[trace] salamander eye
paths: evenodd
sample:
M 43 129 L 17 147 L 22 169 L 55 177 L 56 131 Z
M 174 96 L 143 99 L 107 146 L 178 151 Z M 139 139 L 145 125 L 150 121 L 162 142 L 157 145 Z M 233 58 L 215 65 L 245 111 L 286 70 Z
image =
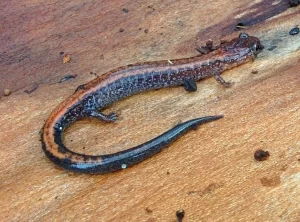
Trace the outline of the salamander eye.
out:
M 244 39 L 249 37 L 250 36 L 246 33 L 240 33 L 239 38 Z

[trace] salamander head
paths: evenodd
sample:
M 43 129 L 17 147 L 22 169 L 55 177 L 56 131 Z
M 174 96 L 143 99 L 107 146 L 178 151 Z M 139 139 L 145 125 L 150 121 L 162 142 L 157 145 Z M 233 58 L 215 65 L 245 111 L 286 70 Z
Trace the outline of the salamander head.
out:
M 260 41 L 257 37 L 251 36 L 250 36 L 246 33 L 240 33 L 239 37 L 234 39 L 229 42 L 226 43 L 221 46 L 221 53 L 227 54 L 236 53 L 247 56 L 251 55 L 256 56 L 264 47 L 260 42 Z

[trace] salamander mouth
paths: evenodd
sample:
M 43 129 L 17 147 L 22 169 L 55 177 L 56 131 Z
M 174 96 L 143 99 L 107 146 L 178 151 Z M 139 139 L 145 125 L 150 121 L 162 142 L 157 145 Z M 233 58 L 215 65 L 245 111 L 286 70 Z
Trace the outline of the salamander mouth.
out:
M 256 46 L 256 50 L 259 51 L 263 50 L 264 48 L 264 46 L 259 42 Z
M 260 44 L 260 42 L 256 43 L 253 43 L 250 47 L 251 51 L 253 52 L 255 56 L 261 52 L 264 47 L 264 46 Z

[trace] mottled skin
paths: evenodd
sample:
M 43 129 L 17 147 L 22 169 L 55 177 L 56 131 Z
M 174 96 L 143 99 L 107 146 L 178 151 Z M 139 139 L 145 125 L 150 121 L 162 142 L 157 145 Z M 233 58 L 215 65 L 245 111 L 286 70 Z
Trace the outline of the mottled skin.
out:
M 181 85 L 188 91 L 193 91 L 197 90 L 195 82 L 210 76 L 214 76 L 216 80 L 226 86 L 230 85 L 221 78 L 220 73 L 253 59 L 263 47 L 258 38 L 249 36 L 245 33 L 241 33 L 239 37 L 221 45 L 215 50 L 205 55 L 182 59 L 153 62 L 149 62 L 122 67 L 109 72 L 84 85 L 79 86 L 74 93 L 57 107 L 50 115 L 43 128 L 42 137 L 42 146 L 45 153 L 51 161 L 66 169 L 78 172 L 91 173 L 107 173 L 122 169 L 132 165 L 138 163 L 160 151 L 168 145 L 188 131 L 203 123 L 222 118 L 222 116 L 212 116 L 199 118 L 188 121 L 178 125 L 161 135 L 141 145 L 123 151 L 108 155 L 101 155 L 97 156 L 80 154 L 72 151 L 65 147 L 62 140 L 64 131 L 70 124 L 79 119 L 84 118 L 91 117 L 106 121 L 116 121 L 116 114 L 112 113 L 108 115 L 104 115 L 100 110 L 117 101 L 123 98 L 143 91 Z

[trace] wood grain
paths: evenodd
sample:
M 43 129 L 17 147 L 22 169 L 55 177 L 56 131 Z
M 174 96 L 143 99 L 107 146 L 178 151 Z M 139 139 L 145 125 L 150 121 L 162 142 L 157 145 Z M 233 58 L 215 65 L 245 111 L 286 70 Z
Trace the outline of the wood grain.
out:
M 13 92 L 9 97 L 0 97 L 0 221 L 148 221 L 176 221 L 175 212 L 181 209 L 185 211 L 184 221 L 300 221 L 300 175 L 299 171 L 300 147 L 300 36 L 289 36 L 288 31 L 300 22 L 299 7 L 289 8 L 284 2 L 266 1 L 220 1 L 125 1 L 34 1 L 30 0 L 22 2 L 5 0 L 0 2 L 0 74 L 0 89 L 8 88 Z M 107 111 L 116 111 L 120 117 L 116 124 L 106 124 L 96 121 L 85 120 L 75 123 L 65 135 L 65 143 L 75 151 L 89 154 L 110 153 L 125 149 L 150 139 L 182 121 L 206 115 L 224 114 L 225 118 L 202 126 L 197 130 L 189 133 L 157 155 L 135 166 L 119 172 L 105 175 L 85 175 L 68 172 L 57 167 L 44 156 L 39 139 L 39 131 L 50 112 L 80 85 L 113 68 L 136 62 L 187 57 L 198 53 L 193 49 L 211 37 L 216 43 L 221 39 L 230 39 L 238 35 L 234 25 L 242 20 L 250 25 L 245 31 L 260 38 L 265 48 L 255 61 L 226 72 L 223 77 L 235 84 L 226 90 L 211 78 L 199 83 L 197 93 L 187 93 L 181 87 L 154 91 L 130 97 L 111 106 Z M 270 158 L 261 162 L 254 160 L 253 155 L 258 148 L 270 151 Z M 69 73 L 78 77 L 61 83 L 57 82 Z M 63 57 L 66 53 L 70 55 L 70 62 L 63 64 Z M 36 90 L 28 94 L 23 91 L 36 86 Z

